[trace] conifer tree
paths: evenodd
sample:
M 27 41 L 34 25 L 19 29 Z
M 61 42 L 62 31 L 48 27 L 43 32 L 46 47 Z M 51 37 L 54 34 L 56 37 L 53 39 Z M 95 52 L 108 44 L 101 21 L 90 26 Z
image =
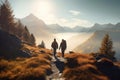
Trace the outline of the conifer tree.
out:
M 43 40 L 42 40 L 41 44 L 38 45 L 38 47 L 43 48 L 45 48 L 45 44 Z
M 15 30 L 14 31 L 15 28 L 14 15 L 12 14 L 13 12 L 11 8 L 10 4 L 8 0 L 5 0 L 4 4 L 3 2 L 2 5 L 0 7 L 0 23 L 1 29 L 7 32 L 14 34 L 13 30 L 14 32 Z
M 110 58 L 114 57 L 115 53 L 115 51 L 113 51 L 113 45 L 112 41 L 107 33 L 103 39 L 102 44 L 101 42 L 100 54 L 102 54 L 108 57 L 109 58 Z
M 22 39 L 22 38 L 24 31 L 24 27 L 20 20 L 19 19 L 17 23 L 15 35 L 21 39 Z
M 30 39 L 30 43 L 33 45 L 35 45 L 35 41 L 36 41 L 34 36 L 35 35 L 31 34 Z
M 22 39 L 22 40 L 28 43 L 30 43 L 30 34 L 28 29 L 25 25 L 23 34 Z

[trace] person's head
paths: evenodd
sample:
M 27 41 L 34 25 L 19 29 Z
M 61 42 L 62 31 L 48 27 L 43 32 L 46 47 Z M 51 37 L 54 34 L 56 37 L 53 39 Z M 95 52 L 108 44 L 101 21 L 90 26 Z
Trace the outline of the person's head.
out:
M 62 38 L 62 42 L 65 42 L 64 38 L 63 40 Z
M 55 37 L 54 40 L 55 41 L 56 41 Z

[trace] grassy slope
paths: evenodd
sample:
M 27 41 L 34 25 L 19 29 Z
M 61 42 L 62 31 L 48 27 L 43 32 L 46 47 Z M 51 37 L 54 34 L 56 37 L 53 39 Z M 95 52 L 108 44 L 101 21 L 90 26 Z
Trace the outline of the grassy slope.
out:
M 51 51 L 47 49 L 45 49 L 39 48 L 35 46 L 31 46 L 24 44 L 22 48 L 22 50 L 30 54 L 32 56 L 29 58 L 17 58 L 13 60 L 10 60 L 0 59 L 0 80 L 46 80 L 46 76 L 50 74 L 52 72 L 51 69 Z M 88 54 L 85 54 L 73 53 L 71 54 L 66 54 L 65 57 L 67 60 L 66 64 L 65 62 L 65 67 L 62 75 L 65 80 L 109 80 L 109 79 L 113 80 L 119 79 L 119 76 L 115 74 L 113 73 L 115 72 L 111 72 L 112 70 L 110 69 L 114 69 L 114 68 L 115 64 L 117 66 L 120 68 L 120 63 L 116 63 L 114 64 L 108 60 L 105 64 L 101 66 L 101 63 L 97 65 L 95 64 L 99 63 L 94 59 L 94 57 Z M 115 75 L 112 77 L 107 75 L 105 71 L 107 69 L 109 74 Z M 119 69 L 116 69 L 116 67 L 115 68 L 118 72 L 120 72 L 120 69 Z M 58 53 L 58 56 L 61 56 L 61 53 Z M 103 62 L 104 64 L 104 59 Z
M 66 80 L 108 80 L 107 77 L 102 74 L 98 71 L 96 66 L 95 65 L 95 61 L 93 57 L 89 55 L 85 54 L 78 54 L 72 53 L 74 54 L 70 54 L 66 55 L 67 62 L 66 65 L 65 70 L 63 72 L 63 78 L 64 76 Z
M 40 49 L 34 46 L 34 47 L 26 45 L 23 45 L 23 46 L 22 50 L 26 51 L 26 52 L 31 54 L 32 56 L 29 58 L 17 58 L 14 60 L 10 60 L 0 59 L 0 80 L 34 80 L 38 79 L 41 80 L 45 80 L 46 76 L 46 75 L 50 74 L 51 70 L 50 60 L 51 60 L 50 54 L 50 50 Z
M 69 54 L 65 55 L 65 57 L 67 60 L 64 71 L 63 72 L 63 76 L 65 79 L 66 80 L 119 80 L 120 78 L 118 74 L 120 74 L 120 68 L 119 63 L 113 63 L 112 61 L 105 58 L 103 58 L 99 61 L 96 61 L 92 55 L 88 54 L 84 54 L 72 53 L 74 54 Z

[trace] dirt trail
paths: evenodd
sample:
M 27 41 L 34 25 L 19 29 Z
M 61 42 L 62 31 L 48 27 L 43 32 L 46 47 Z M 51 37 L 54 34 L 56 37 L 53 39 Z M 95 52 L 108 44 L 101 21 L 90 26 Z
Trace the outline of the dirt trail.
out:
M 59 58 L 61 57 L 55 58 L 53 57 L 51 61 L 51 65 L 53 73 L 49 76 L 48 75 L 47 80 L 64 80 L 62 77 L 62 72 L 64 68 L 64 64 L 65 60 L 64 58 Z

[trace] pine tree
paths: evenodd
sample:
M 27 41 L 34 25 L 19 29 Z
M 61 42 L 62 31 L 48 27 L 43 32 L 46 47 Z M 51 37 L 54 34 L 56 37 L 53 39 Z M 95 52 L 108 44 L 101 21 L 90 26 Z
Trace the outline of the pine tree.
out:
M 113 51 L 113 45 L 112 41 L 109 36 L 107 33 L 103 39 L 102 44 L 101 42 L 100 54 L 102 54 L 108 57 L 109 58 L 113 58 L 115 54 L 115 51 Z
M 22 40 L 28 43 L 30 43 L 30 34 L 28 29 L 25 25 L 22 37 Z
M 41 44 L 37 46 L 40 48 L 45 48 L 45 44 L 43 40 L 42 40 Z
M 33 45 L 35 45 L 35 41 L 36 41 L 34 36 L 35 35 L 31 34 L 30 39 L 30 43 Z
M 20 20 L 19 19 L 17 23 L 15 35 L 21 39 L 22 39 L 22 38 L 24 31 L 24 27 Z
M 14 16 L 12 13 L 14 12 L 11 10 L 10 4 L 8 0 L 5 0 L 4 4 L 3 2 L 2 5 L 0 7 L 0 23 L 1 29 L 7 32 L 14 34 L 13 30 L 14 32 L 15 30 L 14 31 L 15 27 Z

